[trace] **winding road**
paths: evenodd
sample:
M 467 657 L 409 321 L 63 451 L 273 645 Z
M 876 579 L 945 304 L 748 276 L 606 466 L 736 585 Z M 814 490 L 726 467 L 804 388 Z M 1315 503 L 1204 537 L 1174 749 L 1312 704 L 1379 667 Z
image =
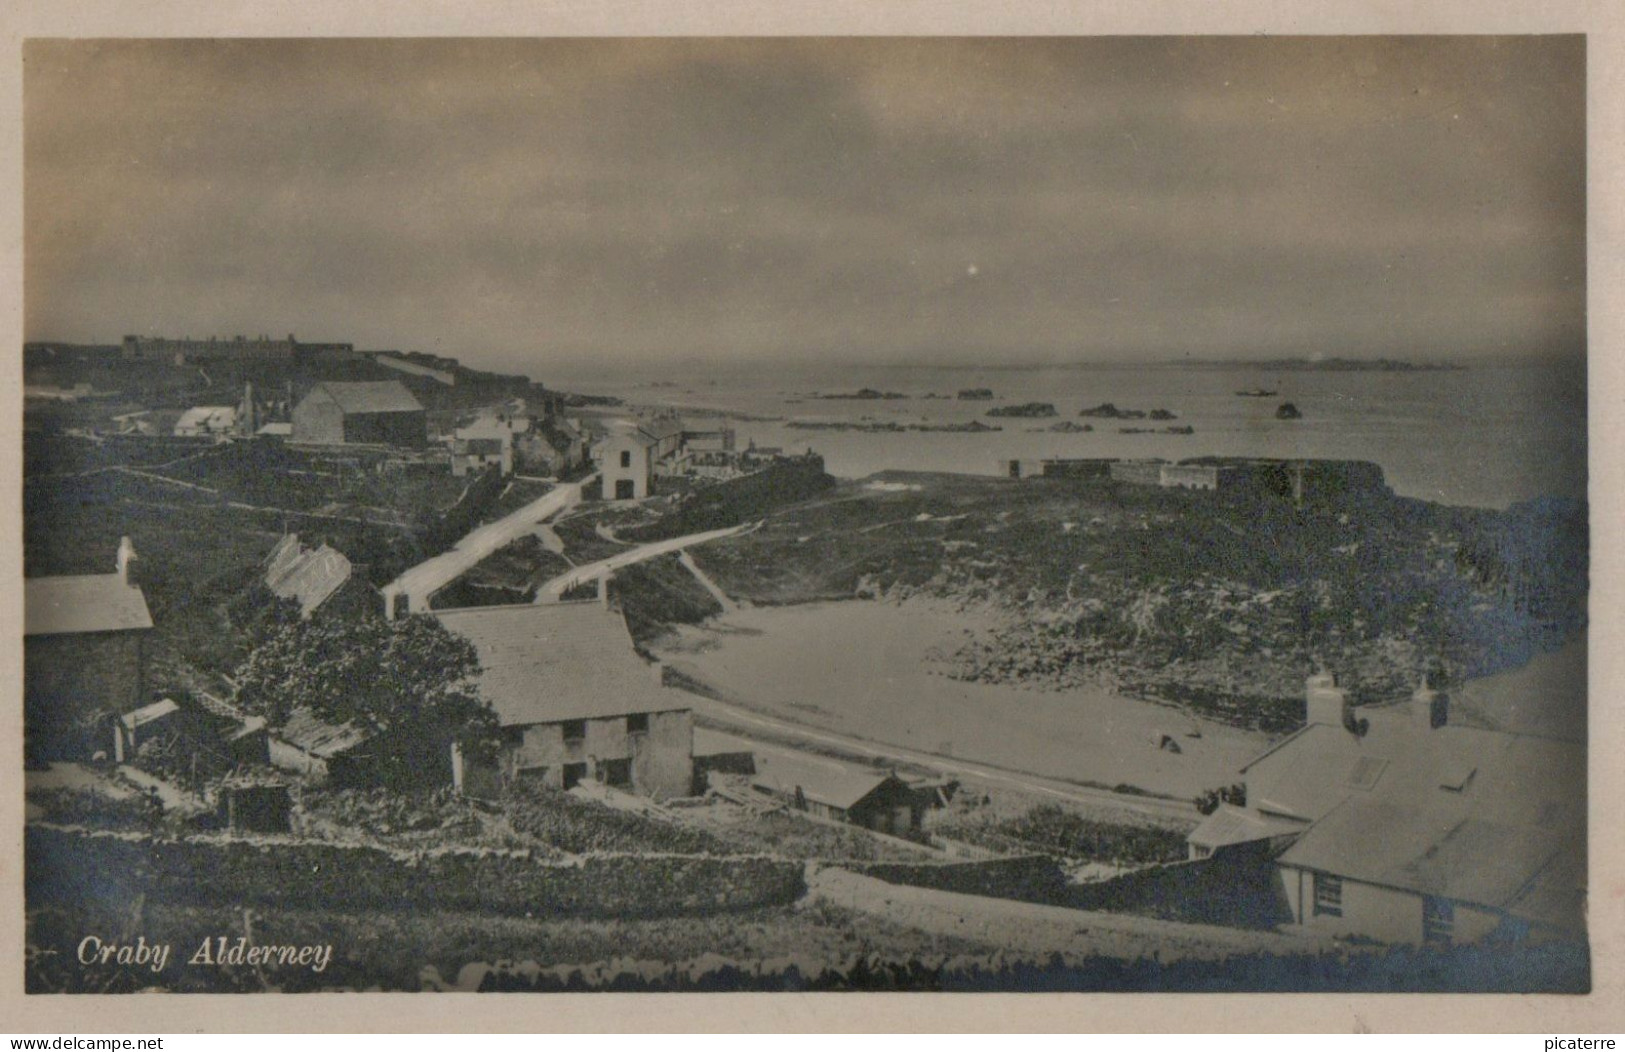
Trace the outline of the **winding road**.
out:
M 618 569 L 673 552 L 683 551 L 688 548 L 722 538 L 751 532 L 761 526 L 760 521 L 732 527 L 702 532 L 641 545 L 601 560 L 575 568 L 550 580 L 541 586 L 535 599 L 536 603 L 556 602 L 564 592 L 575 586 L 604 577 Z
M 409 569 L 382 589 L 387 616 L 394 617 L 397 596 L 406 595 L 410 613 L 428 612 L 431 596 L 484 559 L 506 545 L 535 530 L 537 525 L 580 502 L 582 495 L 582 487 L 596 478 L 595 474 L 574 483 L 562 483 L 548 493 L 505 517 L 471 531 L 451 549 Z

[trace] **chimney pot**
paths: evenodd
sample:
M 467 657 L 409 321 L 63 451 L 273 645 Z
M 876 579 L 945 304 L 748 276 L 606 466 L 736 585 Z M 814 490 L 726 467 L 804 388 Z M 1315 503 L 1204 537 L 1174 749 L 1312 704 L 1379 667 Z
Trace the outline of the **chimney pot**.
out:
M 1410 703 L 1413 719 L 1418 728 L 1425 731 L 1445 726 L 1448 721 L 1449 698 L 1447 694 L 1429 686 L 1425 678 L 1413 694 Z
M 1328 672 L 1319 672 L 1306 679 L 1306 723 L 1339 726 L 1346 723 L 1352 709 L 1345 691 L 1337 685 L 1336 676 Z
M 116 557 L 116 571 L 126 585 L 130 583 L 130 562 L 138 557 L 133 546 L 131 539 L 127 536 L 122 536 L 120 542 Z

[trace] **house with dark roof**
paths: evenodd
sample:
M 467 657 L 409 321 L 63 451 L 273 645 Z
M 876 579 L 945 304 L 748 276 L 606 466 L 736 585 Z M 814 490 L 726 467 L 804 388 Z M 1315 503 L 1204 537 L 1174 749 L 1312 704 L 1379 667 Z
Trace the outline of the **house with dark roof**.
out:
M 153 624 L 142 590 L 130 579 L 130 564 L 136 555 L 128 537 L 120 539 L 115 573 L 31 578 L 25 579 L 24 620 L 25 734 L 29 758 L 44 760 L 83 760 L 108 746 L 107 723 L 146 704 L 146 648 Z
M 396 380 L 359 382 L 321 382 L 311 388 L 292 410 L 292 441 L 299 443 L 324 444 L 382 444 L 417 448 L 427 444 L 428 428 L 426 410 L 403 384 Z
M 1584 932 L 1586 772 L 1583 744 L 1451 723 L 1447 697 L 1426 687 L 1402 704 L 1355 709 L 1330 675 L 1321 674 L 1307 681 L 1307 725 L 1243 767 L 1246 807 L 1221 807 L 1189 835 L 1193 859 L 1256 852 L 1270 864 L 1293 923 L 1330 934 L 1410 944 L 1475 942 L 1488 936 L 1571 935 Z
M 758 792 L 783 801 L 793 809 L 826 820 L 861 826 L 875 831 L 901 836 L 919 832 L 925 827 L 927 814 L 945 806 L 957 787 L 956 783 L 911 784 L 892 772 L 857 769 L 845 763 L 814 756 L 793 756 L 787 753 L 768 753 L 757 757 L 750 785 Z
M 453 762 L 454 785 L 474 795 L 491 795 L 505 787 L 534 785 L 566 790 L 588 780 L 658 798 L 689 795 L 693 779 L 693 716 L 685 695 L 659 685 L 659 667 L 645 664 L 637 655 L 623 615 L 597 600 L 442 610 L 434 612 L 446 629 L 473 642 L 482 669 L 476 684 L 482 697 L 496 710 L 504 739 L 494 766 L 478 765 L 458 755 Z

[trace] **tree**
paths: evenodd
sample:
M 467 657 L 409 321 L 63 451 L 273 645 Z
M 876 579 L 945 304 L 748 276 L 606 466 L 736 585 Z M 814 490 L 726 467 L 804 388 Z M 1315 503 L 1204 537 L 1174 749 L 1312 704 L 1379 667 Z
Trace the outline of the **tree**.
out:
M 480 667 L 473 644 L 449 632 L 431 616 L 420 615 L 389 621 L 376 617 L 285 622 L 269 630 L 237 671 L 239 704 L 276 725 L 284 724 L 295 710 L 306 709 L 332 724 L 353 723 L 387 744 L 380 746 L 398 754 L 391 768 L 408 770 L 419 757 L 442 756 L 454 741 L 470 759 L 486 759 L 493 753 L 500 734 L 496 714 L 472 686 Z

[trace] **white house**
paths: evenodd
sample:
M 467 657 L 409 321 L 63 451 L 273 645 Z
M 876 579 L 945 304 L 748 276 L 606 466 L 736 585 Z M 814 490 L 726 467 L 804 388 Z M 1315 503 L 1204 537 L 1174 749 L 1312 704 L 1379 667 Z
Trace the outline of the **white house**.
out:
M 1490 935 L 1550 935 L 1584 930 L 1586 765 L 1583 744 L 1450 723 L 1446 697 L 1425 688 L 1401 705 L 1355 709 L 1330 675 L 1308 680 L 1306 725 L 1243 768 L 1247 806 L 1220 808 L 1189 836 L 1193 857 L 1209 857 L 1266 841 L 1281 892 L 1294 923 L 1330 934 L 1410 944 L 1473 942 Z

